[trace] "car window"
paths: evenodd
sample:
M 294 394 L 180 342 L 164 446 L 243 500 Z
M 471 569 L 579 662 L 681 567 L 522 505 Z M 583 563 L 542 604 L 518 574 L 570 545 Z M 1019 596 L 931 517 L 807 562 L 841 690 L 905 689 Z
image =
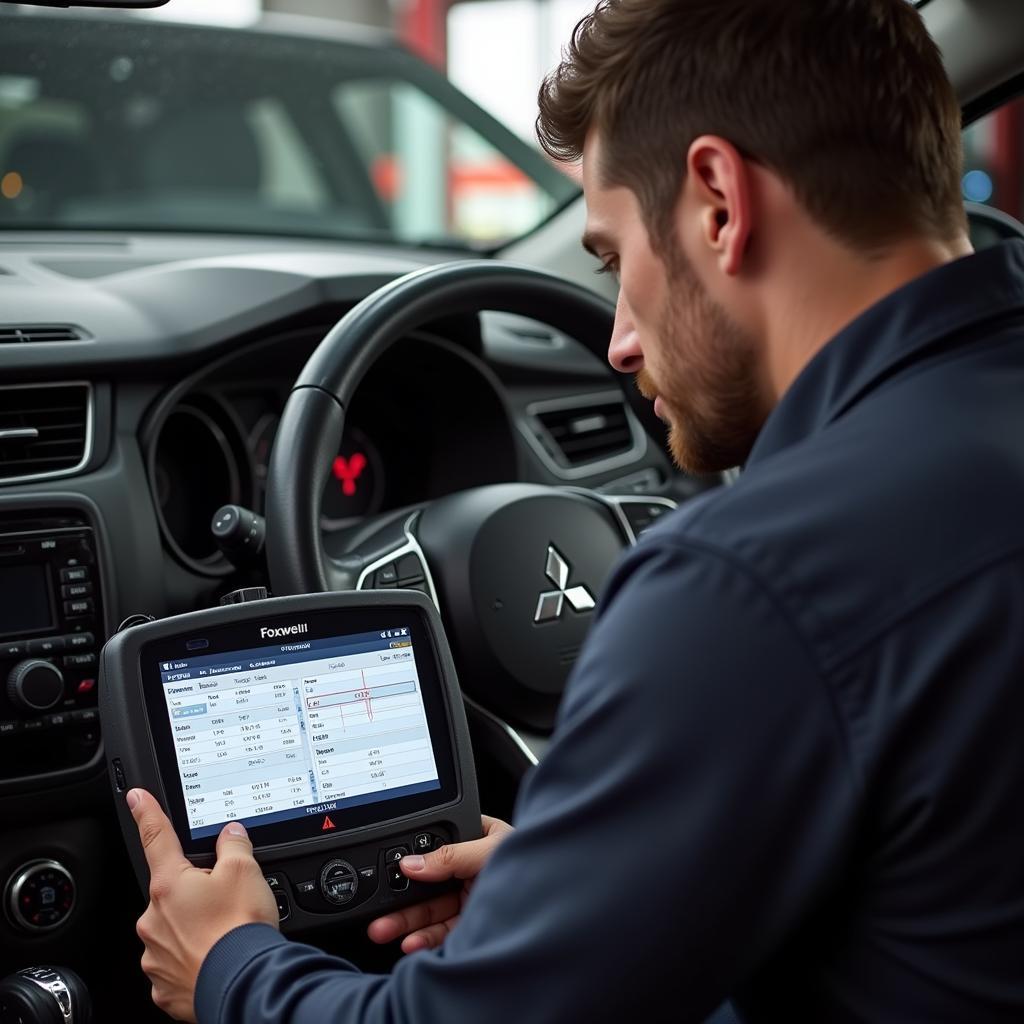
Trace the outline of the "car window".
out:
M 975 122 L 964 131 L 965 164 L 962 188 L 965 200 L 991 207 L 1019 220 L 1024 220 L 1024 101 L 1015 99 Z M 998 240 L 998 236 L 975 224 L 974 229 L 976 247 L 984 247 Z
M 578 192 L 576 185 L 528 146 L 458 94 L 440 75 L 384 42 L 344 43 L 264 32 L 142 22 L 0 15 L 0 227 L 263 232 L 411 242 L 494 245 L 527 232 Z
M 464 123 L 457 121 L 435 100 L 406 83 L 384 80 L 370 80 L 342 84 L 333 91 L 333 104 L 355 144 L 362 163 L 370 169 L 375 189 L 398 233 L 414 237 L 450 234 L 482 241 L 519 236 L 555 211 L 555 199 Z

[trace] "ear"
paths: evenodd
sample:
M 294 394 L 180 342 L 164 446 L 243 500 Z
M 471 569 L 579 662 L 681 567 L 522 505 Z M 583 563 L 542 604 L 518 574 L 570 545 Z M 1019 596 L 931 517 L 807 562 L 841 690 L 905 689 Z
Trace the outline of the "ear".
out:
M 731 143 L 717 136 L 701 136 L 692 143 L 687 157 L 687 186 L 698 211 L 701 240 L 716 253 L 720 268 L 725 274 L 736 276 L 742 268 L 753 228 L 752 176 L 748 162 Z

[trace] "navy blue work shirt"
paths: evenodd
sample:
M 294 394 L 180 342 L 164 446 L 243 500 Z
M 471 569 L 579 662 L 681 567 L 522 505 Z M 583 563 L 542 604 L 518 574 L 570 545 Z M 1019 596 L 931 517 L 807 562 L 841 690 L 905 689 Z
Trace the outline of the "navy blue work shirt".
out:
M 425 1022 L 508 1024 L 660 1020 L 699 1022 L 729 995 L 748 1022 L 1018 1022 L 1024 1019 L 1024 243 L 1014 242 L 937 269 L 893 294 L 853 322 L 814 358 L 768 419 L 740 482 L 681 509 L 645 536 L 617 567 L 567 691 L 550 753 L 523 785 L 512 833 L 479 878 L 458 926 L 440 950 L 408 956 L 387 976 L 371 976 L 259 924 L 233 930 L 212 949 L 199 976 L 196 1004 L 200 1024 L 333 1024 Z

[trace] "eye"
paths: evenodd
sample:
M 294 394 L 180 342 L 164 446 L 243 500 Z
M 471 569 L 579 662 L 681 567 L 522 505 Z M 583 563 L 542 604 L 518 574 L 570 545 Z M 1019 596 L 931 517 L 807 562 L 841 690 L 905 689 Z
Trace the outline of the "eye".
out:
M 602 266 L 595 271 L 596 274 L 601 275 L 606 275 L 610 274 L 616 276 L 618 278 L 620 271 L 617 259 L 608 259 Z

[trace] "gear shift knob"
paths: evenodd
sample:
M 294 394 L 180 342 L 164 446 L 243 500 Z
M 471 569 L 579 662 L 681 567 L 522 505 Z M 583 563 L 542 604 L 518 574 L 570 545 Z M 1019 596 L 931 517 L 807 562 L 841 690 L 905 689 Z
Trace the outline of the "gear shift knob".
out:
M 91 999 L 83 981 L 76 973 L 66 968 L 52 967 L 32 967 L 17 972 L 0 981 L 0 1024 L 92 1024 Z

